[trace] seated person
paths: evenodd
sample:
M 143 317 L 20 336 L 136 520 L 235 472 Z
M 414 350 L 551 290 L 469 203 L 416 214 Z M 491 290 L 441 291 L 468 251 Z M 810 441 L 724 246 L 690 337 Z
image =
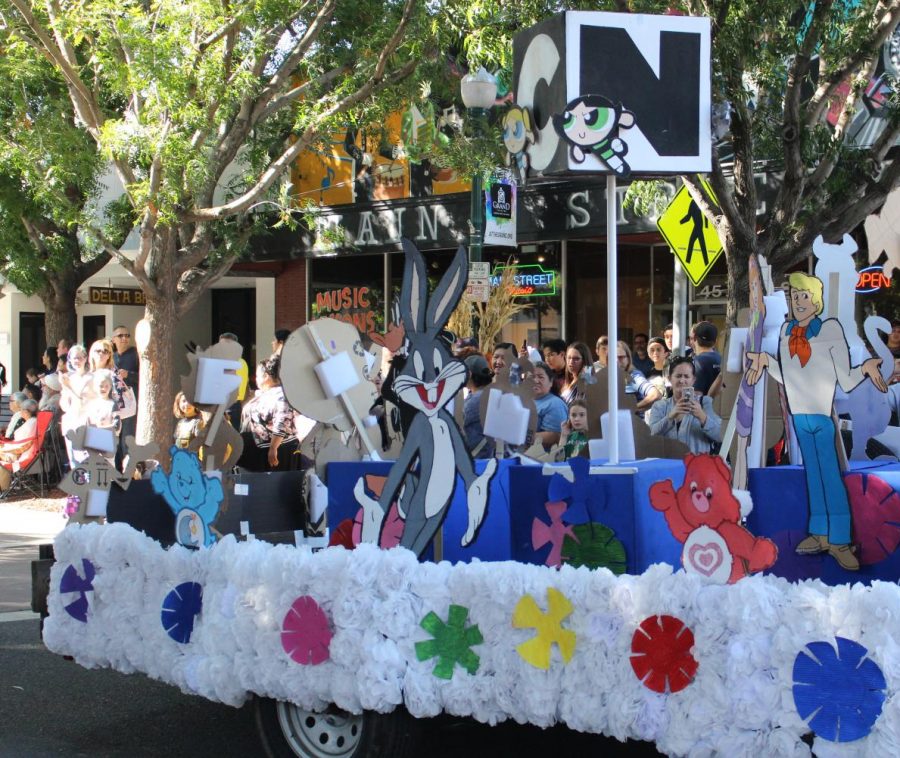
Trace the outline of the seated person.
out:
M 549 366 L 543 362 L 534 364 L 534 374 L 533 379 L 535 404 L 537 408 L 538 418 L 535 436 L 536 441 L 540 441 L 547 450 L 559 441 L 562 425 L 567 419 L 569 414 L 567 405 L 561 398 L 553 394 L 551 390 L 553 385 L 553 373 Z
M 47 373 L 41 380 L 42 388 L 42 393 L 38 408 L 42 410 L 56 411 L 59 408 L 61 388 L 61 383 L 58 373 Z
M 22 422 L 15 431 L 12 439 L 0 443 L 0 492 L 9 488 L 16 463 L 23 463 L 31 455 L 37 432 L 37 404 L 34 400 L 26 399 L 19 406 L 19 412 Z
M 646 419 L 652 434 L 679 440 L 688 446 L 693 454 L 710 453 L 714 443 L 721 443 L 721 420 L 714 411 L 711 399 L 707 396 L 698 396 L 694 388 L 694 361 L 689 357 L 678 357 L 671 361 L 669 373 L 673 396 L 656 401 L 647 415 Z
M 29 398 L 22 392 L 12 392 L 9 398 L 9 408 L 13 415 L 10 420 L 3 435 L 3 438 L 9 440 L 13 439 L 15 431 L 23 422 L 20 411 L 22 403 Z

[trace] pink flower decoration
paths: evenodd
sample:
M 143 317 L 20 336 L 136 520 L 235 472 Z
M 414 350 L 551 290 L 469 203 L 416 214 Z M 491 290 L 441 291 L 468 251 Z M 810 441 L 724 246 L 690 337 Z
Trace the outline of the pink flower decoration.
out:
M 292 660 L 301 665 L 318 665 L 329 659 L 329 647 L 332 635 L 325 612 L 311 596 L 301 596 L 295 600 L 284 619 L 281 636 L 283 649 Z
M 544 565 L 560 568 L 562 562 L 561 553 L 565 536 L 568 535 L 578 542 L 571 525 L 563 523 L 562 518 L 568 507 L 564 501 L 546 503 L 545 507 L 550 518 L 550 525 L 535 516 L 532 526 L 532 544 L 535 551 L 550 543 L 552 546 Z
M 668 615 L 647 617 L 634 633 L 632 641 L 632 654 L 630 659 L 634 672 L 646 687 L 658 693 L 677 692 L 690 685 L 699 665 L 690 653 L 695 639 L 692 632 L 679 618 Z

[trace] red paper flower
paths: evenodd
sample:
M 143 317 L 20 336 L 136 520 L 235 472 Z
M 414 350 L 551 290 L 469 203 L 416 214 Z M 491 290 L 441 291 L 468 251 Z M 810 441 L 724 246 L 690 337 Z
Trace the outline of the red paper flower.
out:
M 325 612 L 311 596 L 301 596 L 296 599 L 284 619 L 281 636 L 283 648 L 290 658 L 300 665 L 318 665 L 329 659 L 329 647 L 332 635 Z
M 633 635 L 631 662 L 634 672 L 646 687 L 656 692 L 663 693 L 667 691 L 674 693 L 684 689 L 693 680 L 698 664 L 691 654 L 694 638 L 692 631 L 679 619 L 668 615 L 647 617 Z

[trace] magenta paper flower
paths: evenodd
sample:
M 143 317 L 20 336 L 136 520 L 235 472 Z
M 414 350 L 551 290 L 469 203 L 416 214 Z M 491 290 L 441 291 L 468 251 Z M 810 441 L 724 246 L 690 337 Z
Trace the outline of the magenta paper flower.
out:
M 282 627 L 281 638 L 283 649 L 292 660 L 301 665 L 318 665 L 329 659 L 329 647 L 332 635 L 326 614 L 311 596 L 301 596 L 296 599 L 285 617 Z

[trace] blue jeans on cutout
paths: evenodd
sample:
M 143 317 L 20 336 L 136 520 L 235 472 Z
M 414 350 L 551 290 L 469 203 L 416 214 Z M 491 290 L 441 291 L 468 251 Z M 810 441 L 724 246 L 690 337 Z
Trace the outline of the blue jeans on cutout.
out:
M 835 545 L 849 544 L 851 539 L 851 514 L 848 496 L 841 473 L 835 445 L 835 427 L 831 417 L 821 414 L 795 414 L 793 418 L 799 445 L 802 453 L 807 484 L 810 515 L 808 531 L 812 535 L 827 536 L 829 543 Z

